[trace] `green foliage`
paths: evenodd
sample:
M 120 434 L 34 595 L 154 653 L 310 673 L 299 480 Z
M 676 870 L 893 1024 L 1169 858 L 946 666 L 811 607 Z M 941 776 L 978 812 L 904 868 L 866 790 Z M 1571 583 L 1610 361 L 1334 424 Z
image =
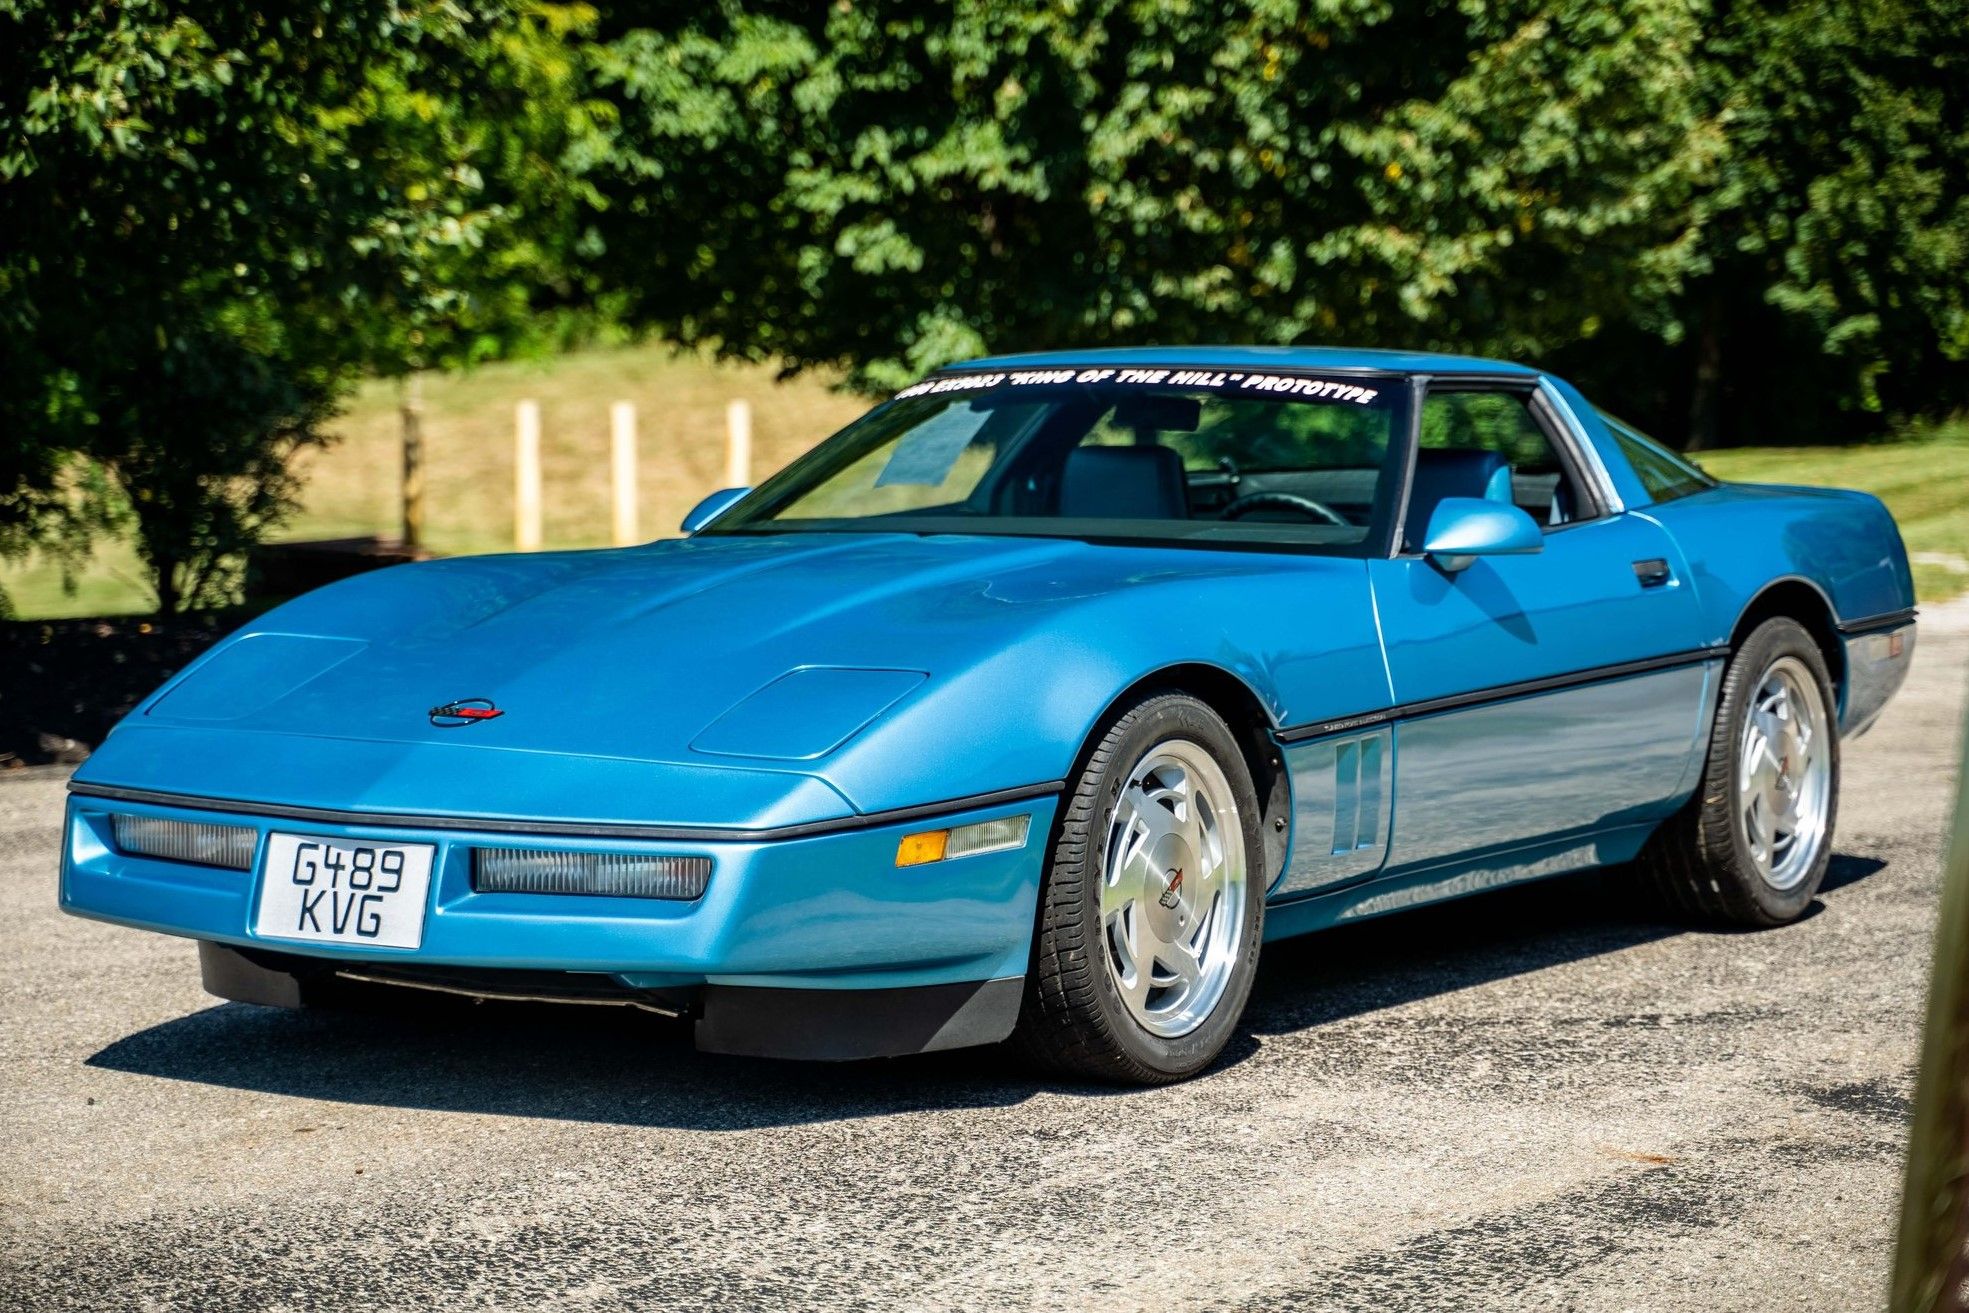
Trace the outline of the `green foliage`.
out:
M 1964 280 L 1969 9 L 1962 0 L 1828 0 L 1814 4 L 1553 0 L 1249 0 L 1234 4 L 1107 0 L 1061 5 L 872 1 L 822 7 L 730 0 L 705 8 L 617 5 L 604 25 L 597 87 L 620 111 L 617 147 L 601 175 L 605 276 L 638 322 L 738 354 L 846 366 L 873 391 L 979 350 L 1163 341 L 1335 342 L 1437 347 L 1548 361 L 1609 392 L 1652 427 L 1704 435 L 1780 411 L 1825 436 L 1868 424 L 1865 413 L 1942 413 L 1969 400 Z
M 267 9 L 237 1 L 184 8 L 165 0 L 138 0 L 115 6 L 11 3 L 0 48 L 0 323 L 9 333 L 0 374 L 0 553 L 19 554 L 29 540 L 74 546 L 121 513 L 132 515 L 162 606 L 214 601 L 231 561 L 292 507 L 288 457 L 321 439 L 319 426 L 347 381 L 364 368 L 391 372 L 476 359 L 533 333 L 542 296 L 565 295 L 567 214 L 579 191 L 558 164 L 572 139 L 590 129 L 565 60 L 566 42 L 593 14 L 577 8 L 317 0 Z
M 115 477 L 134 521 L 139 554 L 150 568 L 162 607 L 171 610 L 223 605 L 236 596 L 240 555 L 293 510 L 298 484 L 290 463 L 299 450 L 324 444 L 320 424 L 332 415 L 336 384 L 328 370 L 254 349 L 239 334 L 187 332 L 172 338 L 166 350 L 141 357 L 119 380 L 133 390 L 105 400 L 96 413 L 100 431 L 125 435 L 117 446 L 99 445 L 93 454 Z M 152 403 L 156 397 L 169 397 L 168 407 Z
M 1586 0 L 1449 7 L 1381 3 L 1034 6 L 971 1 L 944 9 L 896 4 L 718 7 L 668 31 L 642 27 L 615 40 L 601 73 L 624 123 L 615 192 L 602 231 L 639 262 L 611 275 L 645 292 L 634 309 L 666 332 L 805 362 L 846 363 L 877 388 L 982 349 L 1163 340 L 1334 341 L 1459 347 L 1516 356 L 1545 353 L 1614 319 L 1661 318 L 1689 258 L 1688 209 L 1723 145 L 1698 93 L 1699 14 L 1684 0 L 1634 0 L 1616 13 Z M 707 206 L 727 222 L 692 226 L 692 242 L 653 240 Z
M 583 216 L 602 201 L 581 174 L 607 146 L 612 107 L 584 96 L 584 46 L 596 15 L 587 5 L 522 4 L 482 10 L 466 23 L 432 25 L 445 9 L 437 6 L 398 59 L 370 59 L 348 100 L 319 116 L 324 131 L 346 135 L 353 164 L 342 172 L 352 193 L 339 202 L 345 211 L 373 216 L 351 243 L 371 274 L 340 305 L 371 371 L 389 376 L 421 369 L 452 369 L 564 342 L 584 326 L 606 321 L 607 292 L 580 270 L 577 252 L 593 239 Z
M 786 367 L 835 366 L 873 392 L 980 351 L 1158 342 L 1332 342 L 1474 351 L 1544 362 L 1671 439 L 1786 441 L 1843 437 L 1969 406 L 1969 0 L 1224 0 L 893 0 L 547 3 L 543 0 L 301 0 L 296 4 L 0 1 L 0 554 L 80 545 L 124 514 L 135 516 L 165 604 L 218 587 L 222 560 L 281 518 L 293 493 L 281 473 L 353 376 L 454 368 L 610 332 L 647 332 Z
M 1830 371 L 1834 403 L 1850 409 L 1910 413 L 1969 403 L 1969 78 L 1969 4 L 1959 0 L 1827 0 L 1807 6 L 1768 0 L 1730 8 L 1708 72 L 1732 146 L 1727 166 L 1696 212 L 1709 235 L 1695 299 L 1714 296 L 1725 335 L 1744 320 L 1730 307 L 1763 305 L 1776 312 L 1811 356 L 1815 371 Z

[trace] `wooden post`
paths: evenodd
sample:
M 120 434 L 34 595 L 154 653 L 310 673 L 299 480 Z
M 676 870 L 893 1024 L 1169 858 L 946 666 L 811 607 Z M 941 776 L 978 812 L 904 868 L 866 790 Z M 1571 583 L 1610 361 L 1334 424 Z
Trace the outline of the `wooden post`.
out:
M 422 546 L 424 521 L 424 498 L 423 443 L 421 427 L 422 409 L 422 371 L 413 371 L 400 383 L 400 409 L 402 440 L 402 473 L 401 486 L 402 520 L 401 540 L 404 548 L 415 549 Z
M 728 443 L 726 472 L 722 486 L 730 488 L 749 487 L 751 482 L 752 417 L 749 401 L 735 400 L 729 403 L 727 411 Z
M 542 507 L 540 449 L 540 415 L 538 403 L 531 399 L 518 402 L 516 410 L 516 443 L 515 466 L 516 488 L 515 513 L 515 548 L 523 552 L 538 551 L 542 545 Z
M 613 543 L 618 546 L 630 545 L 639 541 L 638 524 L 638 465 L 636 412 L 633 402 L 619 401 L 611 405 L 611 464 L 613 495 Z

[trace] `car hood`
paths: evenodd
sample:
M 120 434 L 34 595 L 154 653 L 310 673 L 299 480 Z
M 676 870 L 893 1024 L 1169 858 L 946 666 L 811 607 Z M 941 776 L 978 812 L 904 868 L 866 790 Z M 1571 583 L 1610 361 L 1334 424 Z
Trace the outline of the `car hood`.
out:
M 931 801 L 1062 776 L 1077 744 L 1046 743 L 1038 756 L 1001 726 L 1023 722 L 1034 737 L 1078 735 L 1130 676 L 1129 665 L 1195 658 L 1234 668 L 1247 657 L 1226 650 L 1225 610 L 1207 605 L 1207 589 L 1269 569 L 1254 555 L 1103 546 L 1068 540 L 951 536 L 797 534 L 702 537 L 629 549 L 454 559 L 381 571 L 329 587 L 269 613 L 215 649 L 134 712 L 79 778 L 232 797 L 470 814 L 568 814 L 766 825 Z M 867 749 L 868 727 L 914 713 L 912 742 Z M 478 698 L 501 714 L 460 724 L 434 723 L 433 708 Z M 1122 614 L 1158 616 L 1149 652 L 1127 638 Z M 1359 563 L 1300 558 L 1299 571 L 1360 570 Z M 587 773 L 552 764 L 578 758 L 595 765 Z M 633 801 L 594 794 L 628 787 Z M 1158 591 L 1184 600 L 1156 606 Z
M 469 742 L 474 746 L 638 760 L 689 761 L 692 741 L 738 703 L 799 667 L 921 672 L 948 665 L 985 627 L 1002 631 L 1016 609 L 993 585 L 1072 555 L 1074 545 L 1052 542 L 783 535 L 686 540 L 630 550 L 471 558 L 397 569 L 353 580 L 276 611 L 232 639 L 144 709 L 150 721 L 400 742 Z M 433 723 L 431 709 L 462 700 L 483 700 L 501 714 L 461 725 Z

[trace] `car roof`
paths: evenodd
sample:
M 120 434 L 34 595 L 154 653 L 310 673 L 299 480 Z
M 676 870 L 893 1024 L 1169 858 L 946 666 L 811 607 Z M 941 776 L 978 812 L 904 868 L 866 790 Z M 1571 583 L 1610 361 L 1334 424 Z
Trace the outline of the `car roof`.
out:
M 1080 367 L 1103 365 L 1193 367 L 1219 366 L 1317 370 L 1416 373 L 1491 374 L 1533 378 L 1539 372 L 1525 365 L 1499 360 L 1443 353 L 1321 346 L 1198 345 L 1094 349 L 990 356 L 954 363 L 952 369 L 1006 369 Z

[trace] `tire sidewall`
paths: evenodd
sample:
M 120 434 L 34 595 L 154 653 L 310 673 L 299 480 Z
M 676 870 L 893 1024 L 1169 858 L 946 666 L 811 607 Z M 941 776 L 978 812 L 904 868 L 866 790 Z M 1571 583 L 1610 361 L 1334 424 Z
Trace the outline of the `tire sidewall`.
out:
M 1172 694 L 1150 698 L 1119 721 L 1105 765 L 1092 782 L 1099 798 L 1082 851 L 1086 854 L 1080 913 L 1085 940 L 1100 957 L 1093 972 L 1093 991 L 1104 1021 L 1117 1045 L 1132 1059 L 1164 1076 L 1185 1076 L 1206 1067 L 1223 1049 L 1240 1021 L 1253 983 L 1262 935 L 1266 880 L 1260 809 L 1247 762 L 1230 730 L 1208 706 L 1186 695 Z M 1244 846 L 1247 885 L 1238 958 L 1219 1003 L 1203 1023 L 1185 1035 L 1169 1038 L 1154 1035 L 1139 1024 L 1121 997 L 1108 968 L 1100 908 L 1113 820 L 1131 771 L 1150 749 L 1168 740 L 1182 740 L 1209 753 L 1230 784 Z
M 1792 619 L 1777 618 L 1760 625 L 1738 651 L 1732 663 L 1730 685 L 1723 709 L 1726 778 L 1720 794 L 1728 807 L 1731 867 L 1740 875 L 1742 889 L 1762 916 L 1777 924 L 1798 918 L 1816 897 L 1830 859 L 1836 827 L 1840 780 L 1840 743 L 1836 697 L 1824 656 L 1810 633 Z M 1825 709 L 1826 723 L 1819 728 L 1828 745 L 1827 766 L 1829 773 L 1824 831 L 1813 863 L 1805 878 L 1788 890 L 1779 890 L 1762 877 L 1753 856 L 1737 791 L 1744 726 L 1766 672 L 1784 656 L 1798 660 L 1811 675 Z

